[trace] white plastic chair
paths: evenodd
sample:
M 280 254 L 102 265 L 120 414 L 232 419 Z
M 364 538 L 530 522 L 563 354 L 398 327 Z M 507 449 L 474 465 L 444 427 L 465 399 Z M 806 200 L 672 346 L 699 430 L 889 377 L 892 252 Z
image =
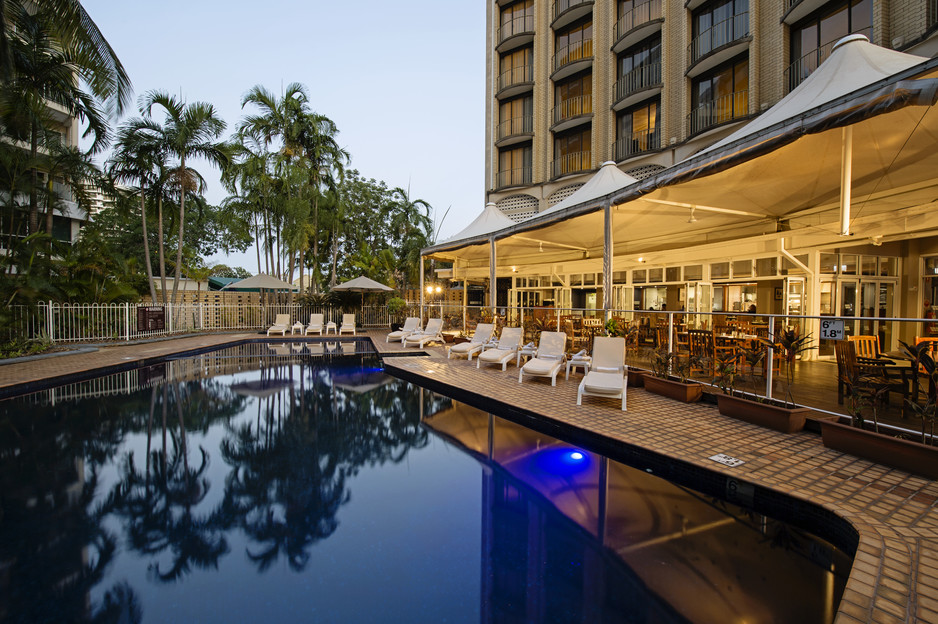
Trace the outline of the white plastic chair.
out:
M 479 355 L 477 359 L 477 368 L 480 368 L 482 363 L 498 365 L 501 365 L 503 371 L 507 369 L 507 364 L 515 358 L 521 346 L 523 335 L 523 329 L 518 327 L 507 327 L 502 329 L 501 335 L 495 348 L 489 348 L 483 347 L 483 351 Z
M 625 339 L 621 337 L 600 337 L 594 337 L 593 355 L 590 370 L 583 378 L 578 388 L 577 395 L 577 405 L 582 405 L 582 396 L 596 396 L 610 398 L 621 398 L 621 410 L 626 411 L 627 389 L 627 367 L 625 363 Z
M 532 377 L 547 377 L 551 379 L 551 385 L 556 386 L 556 376 L 563 366 L 565 358 L 566 332 L 542 331 L 540 337 L 537 351 L 534 358 L 525 363 L 519 372 L 519 384 L 523 381 L 525 375 Z
M 447 359 L 457 356 L 466 355 L 470 362 L 473 355 L 477 353 L 481 353 L 486 343 L 490 340 L 494 330 L 494 324 L 488 323 L 479 323 L 470 341 L 457 344 L 455 344 L 448 350 Z

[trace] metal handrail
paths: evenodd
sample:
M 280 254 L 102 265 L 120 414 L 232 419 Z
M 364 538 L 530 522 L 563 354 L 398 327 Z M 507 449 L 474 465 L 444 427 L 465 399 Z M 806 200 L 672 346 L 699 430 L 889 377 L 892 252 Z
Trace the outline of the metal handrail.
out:
M 552 115 L 553 123 L 556 123 L 579 116 L 593 113 L 591 93 L 583 95 L 570 97 L 560 101 L 560 103 L 552 109 Z
M 553 160 L 551 164 L 552 172 L 552 177 L 589 170 L 591 167 L 591 150 L 571 152 Z
M 692 135 L 719 124 L 724 123 L 748 114 L 748 90 L 743 90 L 709 101 L 699 104 L 687 117 L 689 134 Z
M 749 25 L 749 12 L 744 12 L 714 24 L 694 38 L 688 47 L 688 64 L 692 65 L 712 51 L 723 46 L 746 37 L 750 34 Z
M 555 71 L 571 63 L 582 60 L 592 59 L 593 55 L 593 43 L 592 38 L 571 43 L 558 49 L 555 53 L 553 59 L 553 69 Z
M 518 168 L 498 171 L 496 186 L 498 188 L 502 188 L 510 186 L 527 185 L 532 184 L 533 174 L 533 167 L 522 167 Z
M 614 84 L 615 101 L 617 102 L 634 93 L 648 88 L 662 84 L 662 69 L 660 60 L 647 64 L 636 67 L 624 75 L 619 77 Z
M 626 136 L 620 138 L 614 142 L 613 147 L 615 160 L 620 161 L 635 155 L 660 148 L 660 126 L 653 129 L 630 133 Z
M 830 54 L 835 44 L 841 38 L 837 38 L 807 53 L 789 65 L 784 72 L 784 77 L 785 83 L 789 92 L 801 84 L 801 82 L 817 69 L 820 65 Z M 873 31 L 871 27 L 854 32 L 850 34 L 863 34 L 872 40 L 873 36 Z M 934 0 L 934 4 L 938 4 L 938 0 Z
M 518 84 L 533 82 L 533 65 L 529 64 L 511 68 L 501 73 L 498 78 L 498 85 L 497 90 L 499 91 L 508 87 Z
M 523 34 L 533 34 L 535 29 L 535 22 L 534 15 L 525 13 L 511 18 L 508 21 L 501 23 L 498 29 L 498 42 L 501 43 L 513 36 Z
M 518 117 L 513 117 L 499 122 L 498 127 L 498 139 L 500 140 L 511 136 L 523 134 L 528 134 L 533 132 L 533 115 L 523 115 Z
M 552 20 L 557 19 L 555 18 L 568 10 L 579 5 L 588 4 L 592 4 L 594 0 L 555 0 L 552 6 Z
M 619 17 L 614 27 L 613 36 L 613 41 L 617 41 L 629 32 L 644 24 L 662 17 L 662 4 L 661 0 L 648 0 L 648 1 L 637 5 Z

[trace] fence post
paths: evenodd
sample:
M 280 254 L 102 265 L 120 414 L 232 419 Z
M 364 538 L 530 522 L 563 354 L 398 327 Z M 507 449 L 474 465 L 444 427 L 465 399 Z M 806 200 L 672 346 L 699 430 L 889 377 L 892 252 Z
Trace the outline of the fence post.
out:
M 126 341 L 130 342 L 130 338 L 131 328 L 130 321 L 129 302 L 125 302 L 123 305 L 124 309 L 124 314 L 125 328 L 126 330 L 125 335 Z
M 48 300 L 47 325 L 47 332 L 50 343 L 54 344 L 55 340 L 54 335 L 53 309 L 53 302 Z
M 199 302 L 199 331 L 205 331 L 204 320 L 204 310 L 205 302 Z
M 766 365 L 766 386 L 765 395 L 767 399 L 772 399 L 773 377 L 774 351 L 775 337 L 774 324 L 775 320 L 775 316 L 770 316 L 769 319 L 768 331 L 769 343 L 766 356 L 767 360 Z
M 173 327 L 172 316 L 173 307 L 172 303 L 168 303 L 170 304 L 163 306 L 167 309 L 166 317 L 165 326 L 164 330 L 168 333 L 173 333 Z

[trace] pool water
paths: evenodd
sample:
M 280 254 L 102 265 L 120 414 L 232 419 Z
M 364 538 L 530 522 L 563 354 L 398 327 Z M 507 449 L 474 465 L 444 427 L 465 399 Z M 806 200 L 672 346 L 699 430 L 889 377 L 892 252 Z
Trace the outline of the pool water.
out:
M 8 622 L 622 622 L 830 622 L 852 561 L 836 547 L 791 526 L 709 497 L 387 375 L 364 341 L 321 343 L 249 344 L 0 401 L 0 620 Z

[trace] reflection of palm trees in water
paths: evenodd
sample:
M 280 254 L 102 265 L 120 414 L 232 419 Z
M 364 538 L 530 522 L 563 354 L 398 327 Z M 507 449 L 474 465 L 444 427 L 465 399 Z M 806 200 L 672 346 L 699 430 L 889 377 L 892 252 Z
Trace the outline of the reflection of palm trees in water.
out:
M 170 552 L 172 562 L 168 569 L 162 569 L 158 563 L 150 564 L 154 577 L 162 581 L 175 581 L 188 572 L 193 565 L 199 568 L 217 567 L 219 558 L 229 550 L 222 529 L 213 525 L 211 514 L 198 514 L 194 510 L 207 494 L 210 486 L 204 474 L 208 466 L 208 453 L 199 446 L 201 460 L 196 468 L 190 465 L 187 446 L 184 407 L 187 397 L 185 384 L 173 385 L 173 401 L 178 422 L 178 430 L 174 430 L 167 421 L 170 398 L 167 384 L 162 386 L 160 405 L 162 420 L 161 450 L 152 451 L 153 418 L 157 401 L 157 388 L 152 390 L 147 430 L 147 445 L 144 473 L 138 472 L 132 452 L 123 461 L 121 482 L 113 489 L 106 505 L 109 509 L 126 520 L 125 526 L 131 547 L 147 556 Z
M 298 380 L 294 380 L 292 367 L 278 371 L 291 381 L 280 386 L 283 391 L 259 398 L 264 404 L 263 418 L 234 430 L 222 443 L 222 458 L 233 467 L 226 482 L 225 498 L 218 512 L 219 521 L 242 529 L 258 545 L 247 549 L 248 557 L 265 571 L 282 553 L 293 570 L 302 570 L 309 561 L 311 546 L 330 536 L 338 527 L 336 516 L 341 506 L 350 500 L 348 481 L 362 466 L 401 461 L 410 448 L 420 448 L 428 443 L 427 433 L 419 425 L 419 397 L 406 382 L 394 380 L 364 392 L 340 389 L 335 384 L 334 371 L 311 360 L 305 363 Z M 373 369 L 375 364 L 358 364 Z

